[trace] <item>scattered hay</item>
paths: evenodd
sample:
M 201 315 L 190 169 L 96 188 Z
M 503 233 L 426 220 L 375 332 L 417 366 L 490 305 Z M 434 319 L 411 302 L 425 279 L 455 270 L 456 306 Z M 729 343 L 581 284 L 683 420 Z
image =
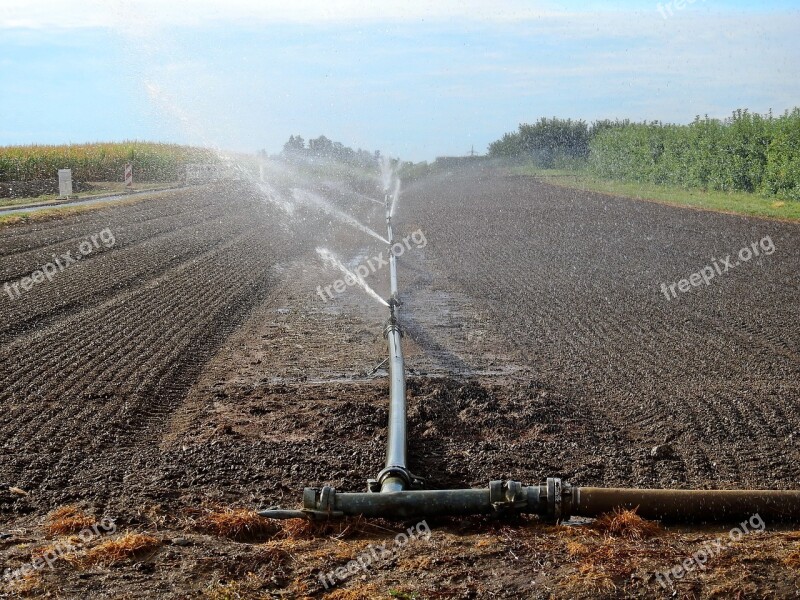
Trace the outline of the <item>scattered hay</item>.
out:
M 232 581 L 228 582 L 212 582 L 205 591 L 205 597 L 211 600 L 237 600 L 261 598 L 269 598 L 270 596 L 259 591 L 264 587 L 264 582 L 259 577 L 250 572 L 243 580 Z
M 792 553 L 785 558 L 783 562 L 787 567 L 795 569 L 800 569 L 800 550 L 799 550 Z
M 236 579 L 249 575 L 257 575 L 272 582 L 279 581 L 283 583 L 293 561 L 293 549 L 284 547 L 280 540 L 274 540 L 253 547 L 253 551 L 225 558 L 219 563 L 227 576 Z
M 566 546 L 568 553 L 572 556 L 584 556 L 588 554 L 590 550 L 588 546 L 580 542 L 573 540 L 567 542 Z
M 196 521 L 195 525 L 197 529 L 203 532 L 239 541 L 254 541 L 263 540 L 275 534 L 281 529 L 275 520 L 262 517 L 252 510 L 224 508 L 226 509 L 211 511 Z
M 617 508 L 612 512 L 601 515 L 590 527 L 606 535 L 636 541 L 647 539 L 660 534 L 661 529 L 657 523 L 645 520 L 636 513 L 636 509 L 632 510 L 621 509 Z
M 95 518 L 85 513 L 77 507 L 73 506 L 66 506 L 58 509 L 49 514 L 47 518 L 48 522 L 45 526 L 45 530 L 49 536 L 65 535 L 77 533 L 85 529 L 93 526 L 96 522 Z
M 390 533 L 394 536 L 394 529 L 383 527 L 380 520 L 369 521 L 362 517 L 355 517 L 328 521 L 312 521 L 304 519 L 291 519 L 283 521 L 281 525 L 281 535 L 286 538 L 298 540 L 303 539 L 314 539 L 322 537 L 331 537 L 341 540 L 377 533 Z
M 588 592 L 595 594 L 610 594 L 616 591 L 617 587 L 612 579 L 600 566 L 593 563 L 584 563 L 578 567 L 577 573 L 567 577 L 563 581 L 564 589 L 584 594 Z
M 43 585 L 39 572 L 32 572 L 18 579 L 13 580 L 8 583 L 9 590 L 13 592 L 15 597 L 42 597 Z
M 371 584 L 367 584 L 356 588 L 338 588 L 329 593 L 325 596 L 326 600 L 373 600 L 377 598 L 384 598 L 387 596 L 381 593 L 377 587 Z
M 118 538 L 106 541 L 88 550 L 77 562 L 83 566 L 94 565 L 112 566 L 133 557 L 137 557 L 155 550 L 161 546 L 161 541 L 157 538 L 146 534 L 128 533 Z
M 430 556 L 420 556 L 403 559 L 398 566 L 399 571 L 428 572 L 435 569 L 436 559 Z
M 82 546 L 83 542 L 80 537 L 73 535 L 68 537 L 58 539 L 52 544 L 35 548 L 31 553 L 31 562 L 41 559 L 56 557 L 54 561 L 63 560 L 68 561 L 70 556 L 74 555 Z
M 280 528 L 280 533 L 282 537 L 293 540 L 308 539 L 315 539 L 321 537 L 327 537 L 333 530 L 330 522 L 320 521 L 312 521 L 304 519 L 290 519 L 282 522 Z

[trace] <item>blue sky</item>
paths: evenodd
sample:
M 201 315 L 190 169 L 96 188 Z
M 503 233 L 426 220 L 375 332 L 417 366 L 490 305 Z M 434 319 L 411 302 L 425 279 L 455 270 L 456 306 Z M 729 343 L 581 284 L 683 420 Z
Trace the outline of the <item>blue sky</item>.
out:
M 700 113 L 722 118 L 737 108 L 779 112 L 800 105 L 800 2 L 686 1 L 682 9 L 674 2 L 562 2 L 449 0 L 384 2 L 296 0 L 290 3 L 271 0 L 119 0 L 67 2 L 63 0 L 0 0 L 0 144 L 51 143 L 143 139 L 210 145 L 229 150 L 277 152 L 291 133 L 314 137 L 323 134 L 338 141 L 414 160 L 485 149 L 488 143 L 520 124 L 546 115 L 581 119 L 624 118 L 687 122 Z

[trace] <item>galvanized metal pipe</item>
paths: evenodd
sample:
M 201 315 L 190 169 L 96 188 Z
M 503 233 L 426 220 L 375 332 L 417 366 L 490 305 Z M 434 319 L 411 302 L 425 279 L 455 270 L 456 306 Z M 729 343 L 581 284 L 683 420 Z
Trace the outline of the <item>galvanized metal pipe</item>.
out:
M 407 418 L 405 372 L 402 350 L 402 333 L 398 323 L 396 311 L 399 305 L 397 277 L 397 261 L 392 249 L 394 241 L 389 198 L 388 193 L 385 197 L 387 226 L 389 246 L 390 287 L 391 297 L 389 301 L 390 309 L 390 318 L 384 333 L 387 340 L 389 355 L 390 401 L 385 468 L 378 477 L 381 493 L 399 492 L 410 486 L 410 475 L 407 468 Z
M 396 475 L 407 471 L 407 457 L 406 392 L 404 363 L 401 344 L 401 333 L 393 314 L 385 331 L 389 349 L 390 404 L 387 441 L 386 460 L 384 472 L 389 476 L 381 481 L 381 492 L 394 492 L 406 489 L 409 482 L 404 477 Z

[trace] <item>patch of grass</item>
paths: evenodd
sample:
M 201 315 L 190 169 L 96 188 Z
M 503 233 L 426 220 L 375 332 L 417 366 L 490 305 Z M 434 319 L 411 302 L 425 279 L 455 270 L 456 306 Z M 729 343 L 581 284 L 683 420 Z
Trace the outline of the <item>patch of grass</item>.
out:
M 70 198 L 88 199 L 108 195 L 123 194 L 128 192 L 124 182 L 89 182 L 93 189 L 89 191 L 75 193 Z M 47 194 L 34 197 L 12 198 L 4 198 L 0 199 L 0 207 L 4 208 L 30 204 L 50 203 L 51 202 L 55 203 L 61 198 L 56 194 Z M 132 191 L 137 192 L 161 189 L 167 187 L 176 187 L 182 184 L 179 182 L 160 182 L 156 183 L 139 183 L 135 185 Z
M 161 541 L 157 538 L 148 534 L 128 533 L 117 538 L 106 541 L 90 549 L 76 561 L 83 566 L 94 565 L 112 566 L 134 557 L 138 557 L 156 550 L 161 546 Z
M 90 527 L 96 523 L 96 519 L 92 516 L 87 514 L 77 507 L 73 506 L 65 506 L 54 511 L 48 515 L 45 530 L 48 535 L 52 536 L 73 534 Z
M 707 191 L 694 188 L 684 188 L 643 183 L 633 183 L 616 181 L 600 178 L 580 170 L 543 169 L 531 166 L 511 167 L 511 173 L 534 176 L 551 185 L 573 189 L 578 189 L 634 199 L 658 202 L 675 206 L 696 208 L 697 209 L 795 221 L 800 221 L 800 202 L 776 200 L 751 193 L 738 192 Z
M 419 593 L 413 591 L 409 592 L 401 590 L 394 589 L 390 589 L 388 593 L 390 597 L 395 598 L 402 600 L 418 600 L 420 597 Z
M 123 206 L 152 199 L 152 194 L 133 195 L 131 198 L 96 202 L 88 205 L 80 205 L 66 204 L 37 210 L 4 215 L 0 214 L 0 228 L 27 224 L 33 222 L 41 222 L 74 216 L 90 211 L 115 206 Z M 168 194 L 177 192 L 164 192 Z

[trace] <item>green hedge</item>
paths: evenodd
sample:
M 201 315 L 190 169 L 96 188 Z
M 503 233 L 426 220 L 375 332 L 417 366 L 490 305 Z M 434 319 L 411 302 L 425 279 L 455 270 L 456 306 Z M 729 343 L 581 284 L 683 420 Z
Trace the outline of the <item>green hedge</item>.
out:
M 737 111 L 726 121 L 698 117 L 691 125 L 667 125 L 659 123 L 624 124 L 602 128 L 590 140 L 589 167 L 595 175 L 612 179 L 718 190 L 732 190 L 763 193 L 789 199 L 800 199 L 800 107 L 779 117 L 757 115 L 744 110 Z

